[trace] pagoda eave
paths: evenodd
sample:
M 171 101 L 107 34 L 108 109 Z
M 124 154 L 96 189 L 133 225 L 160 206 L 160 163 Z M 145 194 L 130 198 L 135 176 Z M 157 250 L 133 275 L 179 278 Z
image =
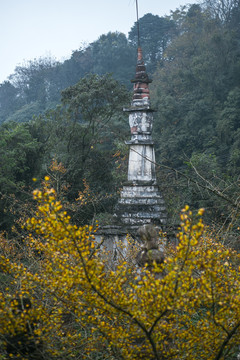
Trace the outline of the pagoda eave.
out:
M 134 139 L 134 140 L 125 141 L 125 144 L 128 145 L 134 145 L 138 144 L 149 145 L 154 145 L 154 142 L 151 140 L 147 140 L 143 139 L 145 140 Z M 136 134 L 131 134 L 134 135 Z
M 123 108 L 123 111 L 126 112 L 134 112 L 139 111 L 152 112 L 156 112 L 156 110 L 151 108 L 149 107 L 151 106 L 133 106 L 129 108 Z
M 137 78 L 133 79 L 132 78 L 131 83 L 151 83 L 152 81 L 152 79 L 144 78 L 135 79 Z

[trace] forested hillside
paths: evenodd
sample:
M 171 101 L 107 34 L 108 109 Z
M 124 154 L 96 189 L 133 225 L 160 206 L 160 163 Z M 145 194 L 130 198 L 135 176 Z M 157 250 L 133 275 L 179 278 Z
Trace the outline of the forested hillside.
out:
M 128 120 L 121 110 L 130 100 L 132 86 L 130 81 L 134 76 L 136 60 L 137 27 L 135 22 L 127 37 L 121 33 L 107 33 L 94 42 L 73 52 L 70 59 L 60 63 L 50 58 L 35 59 L 17 67 L 9 79 L 0 85 L 0 120 L 1 124 L 0 143 L 0 194 L 0 227 L 9 231 L 13 221 L 31 199 L 32 179 L 37 178 L 37 186 L 45 174 L 51 174 L 68 207 L 74 214 L 76 221 L 84 223 L 97 214 L 106 221 L 117 197 L 117 191 L 126 177 L 126 161 L 127 149 L 123 142 L 129 137 Z M 144 15 L 139 21 L 143 53 L 148 72 L 153 81 L 150 89 L 153 106 L 157 110 L 155 114 L 154 133 L 160 185 L 167 204 L 170 219 L 175 222 L 175 216 L 186 202 L 194 208 L 203 206 L 207 209 L 208 219 L 226 225 L 231 224 L 237 207 L 236 199 L 239 195 L 240 143 L 240 6 L 238 1 L 220 1 L 208 0 L 203 4 L 197 4 L 180 8 L 165 17 L 149 14 Z M 93 202 L 75 209 L 73 203 L 80 192 L 86 191 L 86 187 L 92 190 Z
M 150 90 L 152 105 L 155 110 L 153 133 L 155 143 L 157 176 L 168 213 L 168 225 L 160 231 L 151 224 L 138 229 L 141 245 L 129 235 L 122 241 L 114 241 L 114 247 L 108 253 L 105 239 L 95 241 L 99 225 L 113 225 L 113 214 L 119 192 L 127 177 L 128 148 L 124 141 L 130 138 L 128 117 L 122 110 L 131 100 L 137 53 L 137 24 L 133 24 L 127 37 L 120 33 L 108 33 L 81 49 L 74 51 L 70 59 L 60 63 L 48 58 L 37 59 L 17 67 L 9 79 L 0 86 L 0 359 L 65 360 L 235 360 L 240 358 L 240 238 L 239 234 L 240 182 L 240 0 L 207 0 L 202 4 L 189 5 L 176 10 L 168 17 L 146 14 L 139 20 L 142 48 L 149 76 L 153 79 Z

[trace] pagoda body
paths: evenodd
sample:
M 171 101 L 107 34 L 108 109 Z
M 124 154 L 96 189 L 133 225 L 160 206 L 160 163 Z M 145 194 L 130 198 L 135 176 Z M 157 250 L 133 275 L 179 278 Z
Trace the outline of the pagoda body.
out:
M 152 139 L 153 115 L 154 110 L 151 108 L 149 92 L 149 84 L 151 81 L 148 76 L 146 70 L 142 55 L 142 50 L 138 46 L 138 54 L 135 79 L 131 81 L 134 85 L 132 102 L 130 107 L 123 110 L 129 113 L 129 123 L 131 131 L 131 140 L 126 142 L 129 146 L 128 181 L 124 184 L 116 210 L 115 216 L 119 222 L 128 226 L 140 226 L 146 224 L 164 225 L 166 222 L 166 213 L 163 199 L 159 191 L 156 179 L 154 143 Z

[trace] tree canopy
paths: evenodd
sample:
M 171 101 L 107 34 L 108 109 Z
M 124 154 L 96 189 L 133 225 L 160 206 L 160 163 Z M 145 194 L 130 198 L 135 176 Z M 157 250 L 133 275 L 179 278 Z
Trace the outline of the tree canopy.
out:
M 145 61 L 153 82 L 150 89 L 153 106 L 156 110 L 154 129 L 156 160 L 162 167 L 159 174 L 170 213 L 177 213 L 185 202 L 196 208 L 203 206 L 209 209 L 211 220 L 232 223 L 228 219 L 229 208 L 218 197 L 196 187 L 196 182 L 209 188 L 209 181 L 212 188 L 231 198 L 237 198 L 239 169 L 239 63 L 239 1 L 212 1 L 181 7 L 165 17 L 148 14 L 139 19 L 141 42 Z M 127 37 L 119 32 L 104 34 L 95 41 L 73 52 L 71 58 L 61 64 L 53 59 L 42 59 L 31 61 L 17 67 L 14 74 L 0 86 L 0 122 L 31 122 L 33 115 L 41 115 L 44 135 L 38 127 L 39 135 L 50 162 L 55 154 L 61 154 L 59 161 L 68 159 L 65 165 L 71 167 L 76 165 L 81 169 L 80 159 L 84 159 L 87 149 L 93 150 L 91 142 L 96 129 L 90 134 L 90 130 L 99 122 L 94 120 L 89 127 L 80 122 L 80 118 L 72 120 L 76 114 L 70 113 L 73 101 L 84 100 L 87 107 L 93 103 L 94 91 L 83 90 L 83 94 L 76 94 L 83 89 L 75 84 L 85 78 L 92 83 L 88 74 L 103 76 L 112 71 L 113 78 L 130 88 L 130 81 L 134 76 L 136 62 L 137 26 L 135 22 Z M 126 121 L 118 121 L 114 121 L 107 126 L 114 124 L 116 137 L 122 138 L 113 145 L 113 137 L 104 134 L 103 127 L 100 133 L 102 154 L 100 163 L 106 165 L 107 149 L 113 148 L 117 151 L 124 137 L 122 131 L 126 130 Z M 195 181 L 192 186 L 181 177 L 180 181 L 175 179 L 176 170 Z M 73 182 L 79 186 L 78 179 L 83 177 L 83 171 L 71 172 Z M 172 191 L 179 200 L 177 210 L 172 206 L 171 197 Z M 123 103 L 116 98 L 111 100 L 117 112 Z M 66 115 L 61 104 L 61 99 L 65 101 L 67 96 L 71 104 L 65 105 L 68 110 Z M 78 137 L 81 131 L 80 138 L 86 142 L 81 151 Z M 81 152 L 79 160 L 75 159 L 73 148 Z M 89 163 L 85 163 L 90 177 L 97 179 L 96 174 L 90 176 Z M 37 128 L 39 121 L 34 120 L 30 128 Z M 106 78 L 105 86 L 111 86 L 110 78 Z M 123 174 L 119 176 L 115 173 L 115 181 L 123 178 Z M 95 185 L 105 181 L 102 175 L 100 181 L 95 181 Z M 94 102 L 92 111 L 99 111 Z M 50 131 L 51 124 L 59 129 Z M 100 142 L 93 148 L 100 149 Z M 172 182 L 165 181 L 170 175 Z M 164 171 L 162 166 L 167 166 L 168 170 Z M 47 169 L 45 161 L 42 167 Z
M 203 3 L 183 6 L 164 17 L 148 14 L 139 19 L 143 56 L 152 79 L 150 92 L 154 114 L 154 136 L 159 184 L 168 210 L 168 230 L 178 228 L 177 238 L 172 242 L 167 241 L 169 234 L 157 233 L 158 245 L 165 250 L 160 262 L 156 261 L 156 249 L 140 248 L 138 243 L 129 237 L 122 243 L 115 244 L 114 259 L 110 258 L 103 241 L 95 241 L 97 224 L 112 225 L 112 217 L 119 190 L 126 179 L 128 150 L 124 142 L 130 135 L 127 118 L 121 109 L 130 102 L 130 81 L 134 76 L 136 61 L 136 22 L 127 37 L 121 33 L 109 33 L 73 52 L 71 58 L 61 63 L 51 59 L 36 59 L 17 67 L 14 74 L 0 86 L 0 339 L 0 359 L 90 359 L 95 360 L 154 359 L 233 360 L 239 356 L 240 314 L 239 239 L 240 103 L 240 53 L 239 0 L 207 0 Z M 138 268 L 139 252 L 147 255 Z

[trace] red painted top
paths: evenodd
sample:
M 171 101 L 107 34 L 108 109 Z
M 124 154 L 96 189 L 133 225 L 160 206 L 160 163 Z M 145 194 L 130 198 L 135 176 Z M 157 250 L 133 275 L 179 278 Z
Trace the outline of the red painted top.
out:
M 137 62 L 135 79 L 131 81 L 134 82 L 134 89 L 133 100 L 140 100 L 146 98 L 150 98 L 148 85 L 151 81 L 148 77 L 142 55 L 142 51 L 141 47 L 138 47 L 137 58 Z

